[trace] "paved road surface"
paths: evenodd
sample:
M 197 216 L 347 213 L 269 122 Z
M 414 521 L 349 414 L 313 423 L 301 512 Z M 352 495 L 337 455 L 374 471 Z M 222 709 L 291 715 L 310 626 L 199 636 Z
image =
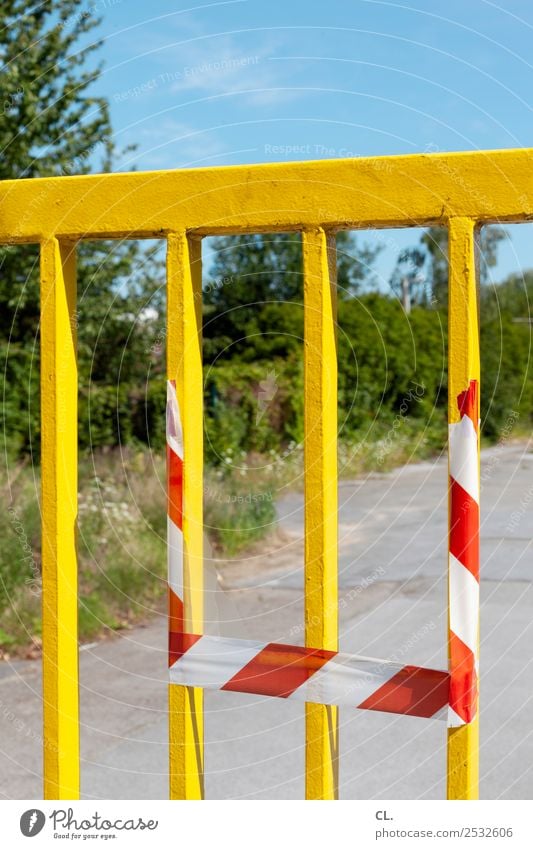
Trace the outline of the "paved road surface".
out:
M 441 667 L 446 666 L 446 463 L 440 460 L 340 485 L 340 587 L 341 649 L 355 653 Z M 484 452 L 482 470 L 482 563 L 481 794 L 483 798 L 533 798 L 533 560 L 533 455 L 523 446 L 506 445 Z M 85 798 L 167 798 L 165 623 L 163 615 L 148 625 L 81 651 L 82 791 Z M 206 791 L 209 798 L 303 798 L 304 732 L 302 707 L 294 703 L 230 693 L 206 693 Z M 219 580 L 209 564 L 208 631 L 238 636 L 302 642 L 302 496 L 294 493 L 278 505 L 285 544 L 246 561 L 217 565 Z M 445 729 L 442 723 L 346 709 L 341 712 L 341 798 L 443 798 L 445 791 Z M 0 795 L 5 798 L 38 798 L 41 794 L 41 744 L 40 663 L 29 661 L 0 668 Z

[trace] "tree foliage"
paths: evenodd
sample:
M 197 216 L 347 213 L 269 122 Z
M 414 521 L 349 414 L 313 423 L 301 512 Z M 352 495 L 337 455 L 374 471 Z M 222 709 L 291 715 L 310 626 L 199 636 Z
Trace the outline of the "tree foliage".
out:
M 86 173 L 92 170 L 109 171 L 117 157 L 107 99 L 92 95 L 92 87 L 102 69 L 93 59 L 102 42 L 92 36 L 99 23 L 94 6 L 74 0 L 57 0 L 29 6 L 20 0 L 1 0 L 0 59 L 2 63 L 3 119 L 0 123 L 0 179 L 34 178 Z M 81 242 L 78 248 L 78 325 L 81 415 L 89 413 L 84 401 L 93 386 L 116 387 L 118 383 L 143 383 L 151 359 L 145 355 L 147 322 L 143 324 L 144 335 L 136 332 L 136 323 L 147 305 L 157 306 L 160 291 L 155 258 L 147 265 L 147 255 L 137 242 Z M 8 246 L 0 248 L 0 344 L 4 366 L 5 430 L 8 448 L 26 451 L 38 434 L 39 306 L 38 246 Z M 89 433 L 89 422 L 82 422 L 81 433 Z M 98 421 L 100 411 L 97 403 L 92 412 Z
M 214 258 L 209 278 L 204 287 L 204 351 L 207 362 L 238 355 L 247 360 L 284 356 L 296 350 L 301 343 L 303 328 L 303 285 L 301 240 L 298 234 L 277 233 L 216 238 L 213 243 Z M 337 269 L 339 298 L 350 299 L 358 292 L 363 282 L 368 282 L 372 277 L 372 267 L 379 249 L 364 245 L 360 247 L 352 233 L 340 232 L 337 236 Z

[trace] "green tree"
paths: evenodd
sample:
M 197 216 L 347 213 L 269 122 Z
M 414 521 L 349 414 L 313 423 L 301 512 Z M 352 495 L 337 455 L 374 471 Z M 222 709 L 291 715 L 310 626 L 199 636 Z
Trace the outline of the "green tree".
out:
M 533 309 L 533 270 L 529 269 L 523 272 L 511 274 L 503 281 L 499 283 L 485 286 L 481 292 L 481 318 L 487 320 L 495 319 L 504 315 L 517 319 L 517 323 L 527 324 L 531 322 Z
M 209 277 L 204 286 L 204 355 L 209 364 L 221 356 L 226 359 L 236 356 L 252 361 L 260 358 L 283 357 L 296 350 L 301 343 L 303 328 L 303 289 L 301 241 L 298 234 L 277 233 L 218 238 L 213 240 L 214 257 Z M 337 265 L 340 299 L 351 299 L 363 281 L 369 281 L 372 276 L 372 266 L 379 249 L 364 245 L 360 249 L 353 234 L 341 231 L 337 236 Z
M 74 0 L 50 0 L 31 6 L 21 0 L 0 0 L 3 26 L 0 35 L 0 59 L 2 63 L 2 120 L 0 124 L 0 179 L 48 177 L 110 170 L 117 156 L 107 100 L 93 95 L 93 83 L 98 79 L 102 66 L 92 60 L 101 43 L 91 35 L 100 22 L 94 6 Z M 150 324 L 143 319 L 143 334 L 136 331 L 137 316 L 146 316 L 146 305 L 157 306 L 159 292 L 153 262 L 148 272 L 145 252 L 138 243 L 80 243 L 78 255 L 79 325 L 78 329 L 82 410 L 91 383 L 113 387 L 118 383 L 137 383 L 144 378 L 151 359 L 145 355 Z M 26 451 L 38 430 L 38 346 L 36 340 L 39 319 L 38 246 L 0 247 L 0 343 L 4 361 L 7 443 Z M 98 403 L 91 410 L 98 420 Z
M 533 414 L 533 351 L 532 338 L 533 270 L 527 270 L 522 273 L 512 274 L 500 283 L 483 286 L 481 290 L 480 306 L 481 328 L 481 412 L 484 435 L 494 440 L 510 430 L 525 431 L 530 428 Z

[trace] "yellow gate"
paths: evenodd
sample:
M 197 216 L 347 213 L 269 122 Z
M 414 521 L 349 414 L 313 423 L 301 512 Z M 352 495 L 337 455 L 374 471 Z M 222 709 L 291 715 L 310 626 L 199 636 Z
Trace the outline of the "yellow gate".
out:
M 210 235 L 298 230 L 303 237 L 305 310 L 305 644 L 331 650 L 337 649 L 337 470 L 335 257 L 333 233 L 340 229 L 441 225 L 449 228 L 449 382 L 450 422 L 457 421 L 456 398 L 473 381 L 479 382 L 479 349 L 474 259 L 476 226 L 497 221 L 525 221 L 533 216 L 533 151 L 517 150 L 358 159 L 11 181 L 0 182 L 0 243 L 40 243 L 41 253 L 41 319 L 44 769 L 44 796 L 48 799 L 74 799 L 79 797 L 79 745 L 76 536 L 77 484 L 76 242 L 83 239 L 163 238 L 167 240 L 167 324 L 168 376 L 175 380 L 184 415 L 184 539 L 186 554 L 184 569 L 185 628 L 198 634 L 202 629 L 202 462 L 201 272 L 201 237 Z M 203 797 L 202 690 L 174 685 L 169 687 L 170 798 Z M 338 708 L 313 704 L 306 707 L 306 798 L 337 797 Z M 448 731 L 448 799 L 476 798 L 478 781 L 478 719 Z

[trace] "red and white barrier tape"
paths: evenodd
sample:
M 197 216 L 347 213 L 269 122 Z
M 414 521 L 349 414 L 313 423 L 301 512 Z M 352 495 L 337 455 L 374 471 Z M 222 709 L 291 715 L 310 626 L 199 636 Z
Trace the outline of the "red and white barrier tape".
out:
M 340 705 L 427 718 L 446 719 L 449 691 L 449 677 L 448 672 L 409 666 L 336 652 L 275 643 L 177 633 L 170 634 L 170 679 L 172 683 L 283 698 L 297 701 Z
M 182 524 L 183 444 L 181 423 L 174 381 L 168 381 L 167 398 L 168 565 L 169 601 L 169 680 L 175 684 L 278 697 L 322 704 L 334 704 L 428 718 L 445 719 L 449 698 L 449 672 L 409 666 L 336 652 L 289 645 L 184 633 L 183 621 L 183 535 Z
M 183 444 L 182 429 L 176 393 L 175 381 L 167 381 L 166 433 L 167 451 L 167 539 L 168 587 L 169 632 L 183 632 L 183 465 Z
M 450 683 L 450 701 L 448 721 L 450 727 L 466 724 L 474 720 L 477 710 L 478 673 L 479 585 L 479 458 L 478 454 L 479 426 L 479 402 L 477 381 L 471 380 L 467 389 L 456 398 L 461 421 L 449 425 L 450 525 L 449 534 Z

